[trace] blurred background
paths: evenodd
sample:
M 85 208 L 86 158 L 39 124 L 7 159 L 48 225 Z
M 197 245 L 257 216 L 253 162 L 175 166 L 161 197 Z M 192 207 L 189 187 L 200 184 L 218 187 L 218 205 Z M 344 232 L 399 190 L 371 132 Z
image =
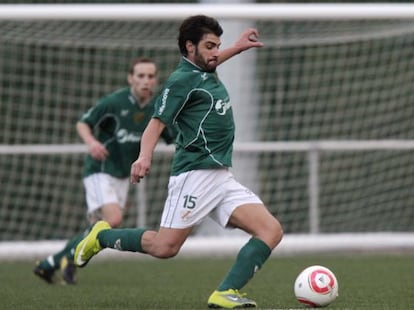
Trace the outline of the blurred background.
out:
M 237 128 L 235 166 L 235 174 L 258 193 L 269 208 L 281 220 L 286 234 L 331 233 L 414 232 L 414 157 L 411 150 L 404 149 L 404 142 L 414 139 L 414 21 L 409 19 L 295 20 L 250 19 L 221 20 L 224 29 L 223 46 L 229 46 L 246 26 L 258 27 L 265 48 L 244 53 L 221 66 L 219 72 L 229 89 L 235 111 Z M 179 21 L 165 19 L 141 20 L 138 16 L 136 20 L 0 20 L 0 143 L 4 152 L 0 154 L 0 241 L 22 240 L 29 241 L 66 239 L 86 226 L 84 197 L 82 179 L 83 152 L 49 153 L 41 148 L 12 152 L 6 151 L 17 145 L 52 145 L 69 147 L 81 143 L 74 128 L 78 118 L 102 96 L 126 85 L 126 75 L 130 61 L 137 56 L 152 57 L 159 66 L 161 84 L 175 67 L 180 57 L 176 42 Z M 157 228 L 166 193 L 171 152 L 159 152 L 156 156 L 152 172 L 146 182 L 145 201 L 140 200 L 139 189 L 132 189 L 124 227 L 134 227 L 140 222 L 139 210 L 145 202 L 145 226 Z M 258 143 L 311 142 L 316 141 L 379 141 L 374 149 L 325 151 L 309 148 L 299 151 L 281 149 L 276 143 L 271 151 L 261 149 Z M 402 141 L 395 149 L 377 150 L 382 141 Z M 88 3 L 147 3 L 143 1 L 90 1 Z M 38 1 L 0 1 L 0 4 L 34 4 Z M 200 1 L 205 3 L 254 3 L 250 1 Z M 163 3 L 195 4 L 199 1 L 157 1 Z M 217 230 L 200 228 L 198 233 L 209 235 Z M 310 208 L 312 204 L 316 211 L 316 222 L 312 222 Z M 316 169 L 317 179 L 312 188 L 311 170 Z M 41 1 L 45 3 L 84 3 L 73 1 Z M 283 3 L 278 1 L 258 1 L 255 3 Z M 312 167 L 311 152 L 317 158 Z M 283 1 L 296 4 L 300 1 Z

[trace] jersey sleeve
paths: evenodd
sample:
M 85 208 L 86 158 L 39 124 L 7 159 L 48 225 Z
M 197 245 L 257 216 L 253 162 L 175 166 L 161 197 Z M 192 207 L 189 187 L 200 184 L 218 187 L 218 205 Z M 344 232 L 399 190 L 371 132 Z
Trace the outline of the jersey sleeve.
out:
M 170 144 L 174 142 L 177 133 L 175 127 L 167 126 L 167 128 L 166 126 L 161 134 L 162 139 L 164 140 L 166 144 Z
M 92 128 L 99 122 L 103 114 L 104 116 L 107 111 L 107 105 L 105 105 L 103 101 L 100 100 L 80 117 L 79 121 L 83 122 L 87 124 Z
M 112 135 L 116 131 L 117 123 L 116 119 L 113 115 L 113 111 L 111 109 L 111 102 L 106 100 L 102 99 L 97 102 L 97 104 L 92 107 L 80 117 L 79 121 L 83 122 L 90 126 L 91 129 L 95 131 L 98 130 L 106 133 Z

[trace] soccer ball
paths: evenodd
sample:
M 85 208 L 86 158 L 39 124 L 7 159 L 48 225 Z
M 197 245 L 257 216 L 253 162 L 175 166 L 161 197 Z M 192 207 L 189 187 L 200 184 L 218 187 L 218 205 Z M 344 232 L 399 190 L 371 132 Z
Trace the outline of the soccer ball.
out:
M 338 283 L 334 273 L 327 268 L 319 265 L 315 265 L 306 268 L 297 276 L 294 286 L 294 292 L 297 300 L 301 303 L 311 307 L 323 307 L 328 305 L 336 299 L 338 295 Z

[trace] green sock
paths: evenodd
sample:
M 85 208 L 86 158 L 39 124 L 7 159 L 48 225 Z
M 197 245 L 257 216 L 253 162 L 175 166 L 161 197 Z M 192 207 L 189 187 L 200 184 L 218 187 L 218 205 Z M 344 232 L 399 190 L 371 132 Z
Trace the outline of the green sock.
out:
M 90 230 L 90 228 L 88 228 L 85 232 L 77 234 L 72 239 L 68 240 L 63 249 L 57 253 L 46 258 L 45 260 L 41 261 L 41 266 L 45 269 L 55 269 L 55 270 L 60 268 L 60 263 L 62 258 L 66 256 L 69 260 L 73 260 L 74 255 L 74 251 L 77 245 L 84 237 Z
M 54 266 L 56 265 L 54 261 L 52 254 L 51 256 L 49 256 L 45 259 L 39 262 L 40 267 L 45 270 L 55 270 L 59 268 L 59 267 Z
M 230 289 L 241 289 L 253 276 L 255 272 L 259 270 L 265 261 L 267 260 L 271 253 L 271 249 L 262 241 L 255 238 L 251 238 L 242 248 L 239 252 L 235 262 L 227 275 L 219 286 L 217 290 L 222 291 Z
M 138 252 L 145 253 L 141 246 L 141 241 L 143 233 L 148 229 L 135 228 L 137 229 L 110 229 L 101 231 L 98 235 L 98 240 L 102 247 L 107 248 L 112 248 L 121 251 L 125 251 Z
M 67 242 L 64 249 L 53 256 L 54 261 L 58 263 L 57 264 L 61 265 L 60 264 L 61 259 L 65 256 L 70 260 L 73 260 L 74 254 L 74 250 L 79 242 L 84 238 L 84 233 L 79 233 Z

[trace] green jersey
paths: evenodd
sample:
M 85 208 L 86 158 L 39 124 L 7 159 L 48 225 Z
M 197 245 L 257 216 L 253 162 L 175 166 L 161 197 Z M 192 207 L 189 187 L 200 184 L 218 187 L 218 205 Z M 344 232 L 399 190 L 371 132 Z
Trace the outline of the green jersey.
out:
M 231 163 L 235 127 L 232 110 L 228 93 L 223 84 L 219 79 L 216 73 L 203 72 L 200 68 L 183 57 L 178 66 L 165 83 L 161 94 L 158 98 L 155 105 L 154 117 L 159 119 L 168 126 L 174 125 L 178 132 L 176 142 L 176 149 L 172 166 L 172 175 L 177 175 L 183 172 L 199 169 L 214 169 L 226 167 L 231 167 Z
M 139 153 L 141 136 L 154 112 L 154 100 L 141 108 L 137 101 L 131 93 L 130 88 L 128 87 L 116 91 L 105 97 L 99 100 L 97 104 L 81 116 L 80 121 L 89 125 L 93 132 L 96 139 L 105 145 L 109 153 L 108 157 L 103 161 L 96 160 L 88 154 L 84 168 L 84 176 L 102 172 L 118 178 L 127 178 L 130 174 L 130 168 L 133 161 L 137 159 Z M 163 132 L 163 139 L 169 144 L 174 140 L 168 129 Z

